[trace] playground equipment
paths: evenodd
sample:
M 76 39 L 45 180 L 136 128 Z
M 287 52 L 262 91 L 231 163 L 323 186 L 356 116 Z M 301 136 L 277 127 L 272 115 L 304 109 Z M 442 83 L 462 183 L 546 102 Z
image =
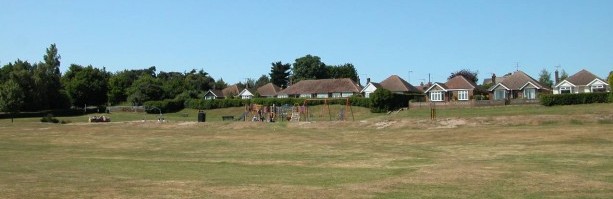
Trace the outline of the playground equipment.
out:
M 302 106 L 300 108 L 298 116 L 305 116 L 303 121 L 313 121 L 314 117 L 313 112 L 309 109 L 308 102 L 323 101 L 322 108 L 317 116 L 320 118 L 324 118 L 326 113 L 329 121 L 332 121 L 333 119 L 332 113 L 330 109 L 330 105 L 329 101 L 336 100 L 344 101 L 344 106 L 340 108 L 336 116 L 336 120 L 341 121 L 346 121 L 347 111 L 351 112 L 352 121 L 355 120 L 353 112 L 351 107 L 350 98 L 336 98 L 334 99 L 305 99 Z M 293 117 L 295 115 L 292 115 L 292 119 Z M 300 118 L 297 120 L 300 121 Z
M 102 116 L 93 116 L 89 117 L 89 123 L 96 122 L 111 122 L 111 118 L 110 117 Z
M 430 117 L 431 115 L 430 119 L 434 121 L 435 119 L 436 121 L 436 105 L 435 103 L 431 103 L 430 106 Z

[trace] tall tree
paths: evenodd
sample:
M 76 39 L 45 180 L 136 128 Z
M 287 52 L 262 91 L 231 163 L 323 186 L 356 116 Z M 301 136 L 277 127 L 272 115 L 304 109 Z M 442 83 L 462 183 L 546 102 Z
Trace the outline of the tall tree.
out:
M 186 89 L 187 83 L 186 85 L 184 81 L 185 79 L 185 74 L 177 72 L 165 72 L 161 71 L 157 76 L 160 81 L 161 81 L 163 86 L 162 87 L 164 91 L 164 98 L 168 99 L 172 99 L 176 97 L 178 95 L 186 91 Z
M 24 105 L 24 101 L 25 95 L 22 88 L 20 87 L 18 83 L 12 80 L 9 80 L 0 86 L 0 111 L 7 112 L 11 115 L 11 122 L 13 122 L 14 114 L 19 112 Z
M 270 64 L 272 65 L 271 70 L 270 74 L 269 72 L 270 78 L 270 82 L 282 88 L 287 88 L 289 82 L 289 78 L 290 74 L 291 64 L 287 63 L 288 64 L 284 64 L 280 61 Z
M 214 89 L 219 90 L 225 89 L 228 85 L 223 79 L 224 78 L 222 78 L 218 79 L 216 82 L 215 80 Z
M 128 97 L 128 101 L 135 105 L 141 105 L 145 102 L 149 101 L 160 100 L 162 99 L 163 95 L 162 83 L 158 79 L 151 76 L 147 74 L 144 74 L 138 78 L 127 90 Z
M 448 80 L 457 76 L 462 76 L 468 80 L 471 81 L 476 84 L 478 81 L 478 71 L 472 71 L 468 69 L 463 69 L 452 73 L 451 74 L 448 78 Z
M 568 78 L 569 76 L 567 72 L 563 69 L 562 69 L 559 79 L 560 82 Z
M 36 90 L 37 98 L 41 99 L 38 103 L 42 105 L 42 108 L 46 109 L 51 108 L 66 108 L 67 103 L 65 97 L 62 93 L 61 88 L 62 90 L 60 67 L 60 61 L 61 57 L 58 53 L 58 50 L 55 44 L 51 44 L 49 48 L 46 49 L 46 53 L 43 57 L 44 59 L 44 63 L 39 63 L 35 65 L 34 76 L 36 86 Z
M 259 76 L 261 77 L 256 80 L 258 81 L 255 81 L 255 85 L 254 88 L 258 88 L 267 84 L 270 83 L 270 79 L 265 75 L 261 75 L 263 76 Z
M 72 64 L 67 72 L 62 78 L 62 82 L 73 106 L 80 107 L 87 105 L 102 105 L 108 102 L 108 84 L 109 74 L 103 69 L 94 68 L 90 65 L 86 67 L 74 64 Z
M 350 63 L 346 63 L 346 64 L 335 66 L 327 66 L 328 77 L 331 78 L 349 78 L 356 82 L 358 82 L 358 78 L 357 71 L 354 66 L 354 65 Z
M 609 86 L 613 86 L 613 71 L 610 71 L 608 78 Z M 613 95 L 613 92 L 612 93 Z
M 296 59 L 292 69 L 293 73 L 293 81 L 296 82 L 301 80 L 310 79 L 323 79 L 327 78 L 327 72 L 325 63 L 322 62 L 320 57 L 316 56 L 308 55 Z
M 551 88 L 553 84 L 553 82 L 551 78 L 551 73 L 546 70 L 547 69 L 542 69 L 540 73 L 539 74 L 539 83 L 548 87 L 549 88 Z
M 186 74 L 185 81 L 186 86 L 186 90 L 190 91 L 205 92 L 212 88 L 214 84 L 214 78 L 210 77 L 208 73 L 203 70 L 196 71 L 195 69 L 190 72 L 190 73 Z

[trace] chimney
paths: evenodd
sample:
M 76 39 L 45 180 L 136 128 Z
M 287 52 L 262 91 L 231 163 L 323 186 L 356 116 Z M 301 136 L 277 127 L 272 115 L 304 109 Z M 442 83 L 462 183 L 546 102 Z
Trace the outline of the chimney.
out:
M 496 84 L 496 77 L 495 73 L 492 73 L 492 79 L 491 77 L 492 84 Z
M 422 81 L 420 84 L 421 88 L 422 87 L 424 86 L 424 82 Z
M 559 73 L 557 69 L 556 70 L 554 73 L 555 79 L 555 84 L 556 86 L 559 82 Z
M 371 81 L 370 78 L 367 78 L 366 80 L 366 84 L 367 86 L 370 82 Z

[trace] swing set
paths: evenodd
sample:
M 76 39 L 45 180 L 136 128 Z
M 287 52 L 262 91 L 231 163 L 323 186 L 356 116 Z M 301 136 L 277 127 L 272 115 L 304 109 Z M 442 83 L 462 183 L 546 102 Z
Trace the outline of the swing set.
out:
M 332 99 L 305 99 L 302 105 L 299 109 L 301 115 L 305 116 L 303 121 L 313 121 L 314 116 L 309 107 L 308 102 L 322 102 L 323 100 L 322 108 L 318 115 L 320 119 L 324 117 L 327 112 L 329 122 L 333 120 L 332 113 L 330 109 L 330 101 L 335 100 L 345 100 L 344 107 L 340 108 L 337 115 L 336 120 L 341 121 L 346 121 L 346 113 L 349 112 L 351 113 L 352 121 L 355 121 L 354 114 L 351 107 L 350 98 L 336 98 Z

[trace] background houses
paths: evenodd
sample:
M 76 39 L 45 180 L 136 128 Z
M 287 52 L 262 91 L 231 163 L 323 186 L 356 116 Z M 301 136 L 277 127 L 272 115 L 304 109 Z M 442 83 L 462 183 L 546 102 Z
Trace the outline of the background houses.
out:
M 425 91 L 427 100 L 435 102 L 452 101 L 467 101 L 474 98 L 473 97 L 478 87 L 475 83 L 468 80 L 462 76 L 458 75 L 450 79 L 445 83 L 435 83 L 429 88 Z
M 551 89 L 544 86 L 539 83 L 539 82 L 522 71 L 515 71 L 512 75 L 508 76 L 501 82 L 497 82 L 495 76 L 492 81 L 495 85 L 489 89 L 490 99 L 497 100 L 524 99 L 534 100 L 542 93 L 550 93 Z
M 415 87 L 400 77 L 396 75 L 392 75 L 379 83 L 371 82 L 369 78 L 367 80 L 367 84 L 361 91 L 367 99 L 371 94 L 379 88 L 383 88 L 389 90 L 394 93 L 400 94 L 421 93 L 420 90 Z
M 584 69 L 580 71 L 556 84 L 553 89 L 553 94 L 576 93 L 583 93 L 606 92 L 610 92 L 611 90 L 610 85 L 604 80 L 598 77 L 592 73 Z
M 290 97 L 295 98 L 331 98 L 348 97 L 359 94 L 362 88 L 356 83 L 352 80 L 348 78 L 342 78 L 340 79 L 329 79 L 307 80 L 302 80 L 283 90 L 278 93 L 278 98 L 286 98 Z

